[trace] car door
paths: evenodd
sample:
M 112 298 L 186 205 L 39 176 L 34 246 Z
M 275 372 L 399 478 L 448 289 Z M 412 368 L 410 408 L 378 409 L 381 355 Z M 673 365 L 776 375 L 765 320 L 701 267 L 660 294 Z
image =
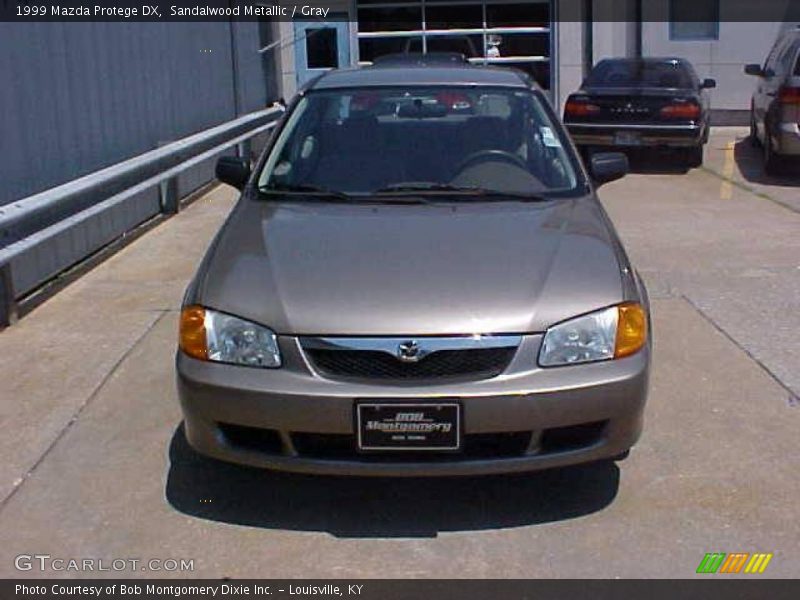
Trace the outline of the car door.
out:
M 786 44 L 784 39 L 779 39 L 773 47 L 765 62 L 762 75 L 758 80 L 756 92 L 753 99 L 753 106 L 758 135 L 761 140 L 765 140 L 767 135 L 766 123 L 768 114 L 773 103 L 776 98 L 781 83 L 779 61 Z

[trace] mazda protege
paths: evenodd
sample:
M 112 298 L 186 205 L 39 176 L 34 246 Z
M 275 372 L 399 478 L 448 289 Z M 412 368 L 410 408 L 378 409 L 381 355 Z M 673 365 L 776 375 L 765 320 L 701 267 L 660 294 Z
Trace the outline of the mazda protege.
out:
M 306 473 L 362 475 L 467 475 L 525 471 L 624 456 L 639 437 L 647 392 L 651 342 L 646 291 L 595 194 L 596 185 L 621 177 L 628 168 L 624 155 L 596 153 L 585 169 L 543 92 L 523 73 L 512 70 L 412 59 L 326 73 L 295 96 L 256 165 L 231 156 L 219 160 L 217 178 L 241 189 L 241 198 L 212 243 L 186 293 L 180 320 L 177 378 L 188 442 L 200 453 L 226 461 Z

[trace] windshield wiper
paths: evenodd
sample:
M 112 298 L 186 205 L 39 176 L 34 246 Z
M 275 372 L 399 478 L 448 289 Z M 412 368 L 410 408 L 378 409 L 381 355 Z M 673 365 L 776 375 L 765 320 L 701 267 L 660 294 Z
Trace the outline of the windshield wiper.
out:
M 349 202 L 354 200 L 348 193 L 337 190 L 330 189 L 319 186 L 308 184 L 294 184 L 292 185 L 266 186 L 258 188 L 260 192 L 270 194 L 299 194 L 316 196 L 330 198 L 334 198 Z
M 449 184 L 436 183 L 432 182 L 410 182 L 394 184 L 378 189 L 373 193 L 378 194 L 415 193 L 423 192 L 444 193 L 476 195 L 482 197 L 489 197 L 500 200 L 504 198 L 526 201 L 546 201 L 547 198 L 539 195 L 522 192 L 489 189 L 476 186 L 457 186 Z
M 292 194 L 305 195 L 306 197 L 329 200 L 334 199 L 350 203 L 367 204 L 431 204 L 429 200 L 419 197 L 397 197 L 390 199 L 382 197 L 378 198 L 372 196 L 368 193 L 354 193 L 350 194 L 340 191 L 308 184 L 297 184 L 295 185 L 285 185 L 259 188 L 259 191 L 264 193 L 281 194 L 287 193 Z

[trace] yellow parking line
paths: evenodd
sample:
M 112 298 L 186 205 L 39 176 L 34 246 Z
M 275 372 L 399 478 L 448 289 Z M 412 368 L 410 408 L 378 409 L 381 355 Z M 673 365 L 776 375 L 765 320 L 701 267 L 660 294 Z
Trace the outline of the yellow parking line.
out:
M 725 148 L 723 169 L 722 174 L 724 178 L 720 190 L 720 198 L 724 200 L 729 200 L 732 196 L 732 181 L 734 170 L 734 154 L 735 142 L 728 142 Z

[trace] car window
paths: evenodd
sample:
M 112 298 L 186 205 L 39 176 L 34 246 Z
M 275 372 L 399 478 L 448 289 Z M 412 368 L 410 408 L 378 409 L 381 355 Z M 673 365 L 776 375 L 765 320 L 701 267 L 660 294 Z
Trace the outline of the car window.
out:
M 784 56 L 784 60 L 785 72 L 796 76 L 800 75 L 800 39 L 791 44 Z
M 790 44 L 786 44 L 783 49 L 777 61 L 779 65 L 781 73 L 788 73 L 791 71 L 791 67 L 790 63 L 794 57 L 793 49 Z
M 259 177 L 259 186 L 263 188 L 310 186 L 354 194 L 371 193 L 391 187 L 425 184 L 435 186 L 477 187 L 492 190 L 536 195 L 578 190 L 578 178 L 562 126 L 552 120 L 545 109 L 543 96 L 533 91 L 466 87 L 435 86 L 310 91 L 297 105 L 280 135 Z
M 784 45 L 783 40 L 779 39 L 775 44 L 769 54 L 764 64 L 764 72 L 768 69 L 776 70 L 776 64 L 781 51 Z
M 678 61 L 651 62 L 645 61 L 618 61 L 604 60 L 596 65 L 587 78 L 585 84 L 590 86 L 613 87 L 643 86 L 677 88 L 694 88 L 692 75 L 684 64 Z

